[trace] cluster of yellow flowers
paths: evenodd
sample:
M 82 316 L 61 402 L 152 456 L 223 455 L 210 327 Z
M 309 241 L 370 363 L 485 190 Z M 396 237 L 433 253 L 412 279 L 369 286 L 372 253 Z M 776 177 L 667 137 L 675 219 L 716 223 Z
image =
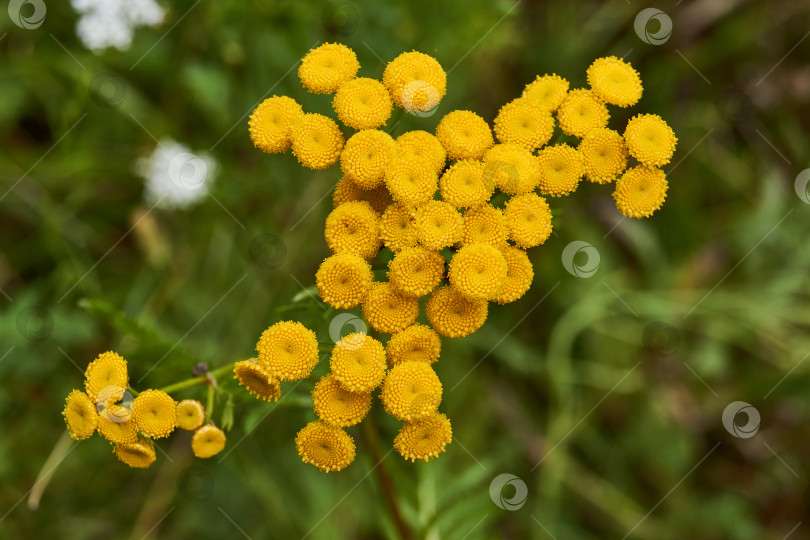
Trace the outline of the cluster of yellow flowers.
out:
M 544 243 L 552 232 L 552 216 L 546 198 L 573 194 L 583 177 L 594 184 L 616 183 L 613 194 L 618 210 L 628 217 L 648 217 L 664 203 L 668 184 L 660 167 L 670 162 L 677 140 L 671 128 L 658 115 L 640 114 L 629 120 L 623 134 L 608 128 L 609 105 L 625 108 L 638 102 L 643 91 L 640 76 L 629 63 L 615 57 L 599 58 L 587 69 L 588 88 L 569 89 L 569 81 L 555 74 L 536 77 L 518 98 L 501 107 L 491 127 L 484 118 L 469 110 L 455 110 L 441 117 L 434 134 L 417 129 L 395 137 L 383 129 L 396 106 L 422 117 L 437 106 L 446 93 L 446 74 L 436 59 L 419 52 L 405 52 L 387 64 L 381 81 L 356 76 L 360 67 L 354 52 L 343 44 L 328 43 L 313 49 L 303 58 L 297 74 L 306 90 L 316 94 L 334 94 L 331 105 L 344 128 L 328 116 L 307 112 L 289 96 L 273 96 L 261 102 L 249 119 L 249 133 L 255 146 L 268 154 L 291 150 L 302 166 L 319 171 L 339 163 L 342 175 L 334 190 L 334 208 L 325 221 L 325 241 L 333 254 L 321 263 L 314 280 L 322 300 L 337 310 L 361 306 L 364 319 L 375 332 L 392 335 L 386 345 L 366 334 L 350 334 L 336 344 L 330 360 L 331 373 L 317 383 L 311 396 L 318 419 L 299 432 L 295 443 L 303 460 L 326 471 L 342 469 L 354 460 L 356 446 L 345 428 L 361 421 L 370 409 L 373 391 L 382 385 L 380 397 L 386 411 L 404 423 L 393 445 L 405 459 L 428 459 L 441 453 L 453 437 L 449 419 L 438 411 L 443 387 L 431 365 L 440 357 L 441 337 L 464 338 L 479 329 L 487 318 L 489 301 L 504 304 L 520 299 L 530 287 L 535 272 L 525 250 Z M 244 385 L 260 398 L 278 398 L 280 381 L 306 377 L 318 361 L 316 335 L 296 322 L 280 322 L 264 332 L 258 345 L 259 359 L 241 368 L 255 381 Z M 384 249 L 389 253 L 387 281 L 375 281 L 370 261 Z M 549 145 L 557 125 L 570 142 Z M 420 299 L 424 296 L 427 325 L 419 323 Z
M 77 440 L 89 439 L 96 432 L 113 444 L 113 451 L 120 461 L 134 468 L 146 468 L 155 462 L 156 457 L 153 440 L 169 436 L 177 428 L 194 432 L 191 441 L 192 452 L 199 458 L 208 458 L 220 452 L 225 446 L 225 434 L 211 423 L 206 423 L 206 410 L 199 401 L 188 399 L 177 402 L 166 392 L 151 389 L 140 392 L 132 399 L 133 390 L 129 386 L 127 360 L 111 350 L 100 355 L 88 365 L 85 374 L 85 392 L 74 388 L 67 397 L 63 415 L 70 435 Z

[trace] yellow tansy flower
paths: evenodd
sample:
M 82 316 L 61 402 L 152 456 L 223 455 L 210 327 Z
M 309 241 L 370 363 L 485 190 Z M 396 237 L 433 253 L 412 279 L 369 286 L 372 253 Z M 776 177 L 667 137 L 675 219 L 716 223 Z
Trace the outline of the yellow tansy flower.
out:
M 86 392 L 90 399 L 95 401 L 99 392 L 105 388 L 111 386 L 126 388 L 128 384 L 127 361 L 122 357 L 113 351 L 109 351 L 99 355 L 95 360 L 90 363 L 86 369 L 85 376 L 85 386 Z
M 382 387 L 380 398 L 387 413 L 400 420 L 410 421 L 425 417 L 435 412 L 440 404 L 442 396 L 442 385 L 438 377 L 428 363 L 416 361 L 407 361 L 393 366 L 386 377 Z
M 452 442 L 452 430 L 450 421 L 444 414 L 436 412 L 429 416 L 413 422 L 406 422 L 400 430 L 394 441 L 394 447 L 402 457 L 412 462 L 418 459 L 427 461 L 438 456 L 445 451 L 446 446 Z
M 590 131 L 582 140 L 578 148 L 583 156 L 587 179 L 594 183 L 603 184 L 611 182 L 624 171 L 627 165 L 628 152 L 623 137 L 616 131 L 605 128 L 597 128 Z
M 244 387 L 249 393 L 262 400 L 267 401 L 277 401 L 281 394 L 281 387 L 279 381 L 266 366 L 262 364 L 256 359 L 247 360 L 236 362 L 234 366 L 234 378 L 238 380 L 240 385 Z
M 386 346 L 386 356 L 390 367 L 409 361 L 417 361 L 431 364 L 438 360 L 441 350 L 441 339 L 435 331 L 426 325 L 416 323 L 391 336 Z
M 113 452 L 120 461 L 133 468 L 148 468 L 156 459 L 153 441 L 140 435 L 135 442 L 129 443 L 122 443 L 114 445 Z
M 552 228 L 552 217 L 547 202 L 541 197 L 533 193 L 513 196 L 506 204 L 504 214 L 510 239 L 519 247 L 524 248 L 534 247 L 545 242 L 551 234 Z
M 308 91 L 318 94 L 327 94 L 335 92 L 342 84 L 354 78 L 359 70 L 359 63 L 355 54 L 351 49 L 342 44 L 336 43 L 326 43 L 318 47 L 310 50 L 302 60 L 298 70 L 298 75 L 303 85 Z
M 555 74 L 539 76 L 530 83 L 526 85 L 521 97 L 525 98 L 535 105 L 550 112 L 556 111 L 568 92 L 569 86 L 569 82 L 565 79 Z
M 420 244 L 429 249 L 436 250 L 452 245 L 461 240 L 463 233 L 463 219 L 455 207 L 447 202 L 432 200 L 416 208 L 414 212 L 414 227 L 416 231 L 416 237 Z
M 320 297 L 329 305 L 337 309 L 348 309 L 358 306 L 366 296 L 372 284 L 373 276 L 371 267 L 367 261 L 358 255 L 342 252 L 331 256 L 324 260 L 316 274 L 316 284 Z
M 593 129 L 602 127 L 606 127 L 609 118 L 609 114 L 605 103 L 591 91 L 586 89 L 574 89 L 569 91 L 557 110 L 557 118 L 562 131 L 566 134 L 581 138 Z
M 372 397 L 370 393 L 357 393 L 345 390 L 331 373 L 321 378 L 312 391 L 312 398 L 315 412 L 321 421 L 336 427 L 347 427 L 359 423 L 368 413 L 371 407 Z
M 85 393 L 74 389 L 67 396 L 63 413 L 64 418 L 69 432 L 72 438 L 76 440 L 80 440 L 87 439 L 95 433 L 98 423 L 98 415 L 95 404 Z
M 386 187 L 381 185 L 372 189 L 364 189 L 359 186 L 348 176 L 343 176 L 337 183 L 333 192 L 333 206 L 337 207 L 347 202 L 356 201 L 367 201 L 377 213 L 382 213 L 391 202 L 391 198 Z
M 380 238 L 384 245 L 393 252 L 397 252 L 407 247 L 415 246 L 417 243 L 417 237 L 416 230 L 414 226 L 414 218 L 411 209 L 401 204 L 391 204 L 383 213 L 380 219 Z
M 298 322 L 290 321 L 282 321 L 271 326 L 263 332 L 256 346 L 259 361 L 268 368 L 275 377 L 282 381 L 297 380 L 307 377 L 319 360 L 317 338 L 314 332 Z
M 191 445 L 192 451 L 196 457 L 204 459 L 212 457 L 220 452 L 224 449 L 226 442 L 226 435 L 221 429 L 211 424 L 207 424 L 197 429 L 192 437 Z
M 640 165 L 627 170 L 623 176 L 617 180 L 613 197 L 620 212 L 626 216 L 636 218 L 649 217 L 662 206 L 666 196 L 668 185 L 665 174 L 661 169 Z
M 97 429 L 99 434 L 111 442 L 118 444 L 133 443 L 137 441 L 138 437 L 138 429 L 133 419 L 129 417 L 128 413 L 118 412 L 119 405 L 114 405 L 110 407 L 112 414 L 105 416 L 99 416 Z M 124 422 L 120 419 L 125 417 L 127 418 Z
M 340 428 L 332 426 L 320 421 L 308 423 L 296 436 L 295 442 L 297 450 L 303 462 L 311 464 L 325 472 L 343 470 L 354 461 L 356 452 L 354 442 L 350 435 Z
M 425 113 L 435 108 L 446 93 L 446 74 L 438 61 L 430 56 L 420 52 L 413 51 L 402 53 L 387 64 L 383 74 L 383 81 L 395 103 L 410 112 Z
M 409 157 L 410 158 L 396 157 L 389 162 L 385 172 L 385 183 L 393 200 L 407 206 L 415 206 L 431 200 L 437 188 L 438 180 L 435 170 L 426 162 L 417 158 Z
M 292 98 L 285 96 L 274 96 L 261 102 L 252 113 L 249 119 L 249 133 L 255 147 L 267 153 L 278 153 L 286 151 L 291 145 L 291 135 L 293 123 L 304 114 L 301 106 Z
M 624 107 L 635 105 L 642 96 L 642 86 L 641 79 L 637 71 L 627 62 L 614 56 L 596 59 L 587 70 L 587 77 L 588 83 L 594 93 L 606 103 Z
M 366 201 L 352 201 L 343 204 L 334 209 L 326 219 L 325 232 L 325 238 L 328 246 L 333 253 L 352 253 L 367 259 L 373 257 L 379 249 L 380 241 L 379 216 Z
M 509 246 L 502 248 L 502 253 L 507 265 L 507 275 L 505 281 L 492 300 L 500 304 L 505 304 L 515 301 L 523 296 L 529 289 L 533 280 L 534 274 L 532 265 L 525 251 L 516 247 Z
M 444 148 L 448 158 L 452 160 L 473 159 L 481 159 L 486 151 L 493 146 L 494 142 L 491 129 L 485 120 L 474 112 L 466 110 L 456 110 L 445 115 L 439 123 L 436 129 L 436 135 Z
M 487 184 L 491 183 L 505 193 L 510 194 L 526 193 L 534 190 L 538 184 L 540 179 L 536 158 L 529 150 L 513 143 L 506 143 L 493 146 L 484 156 L 484 173 Z
M 297 118 L 291 127 L 291 144 L 293 153 L 302 166 L 315 170 L 319 170 L 327 168 L 335 164 L 341 155 L 344 142 L 343 136 L 337 124 L 330 118 L 320 114 L 308 113 Z
M 540 147 L 547 143 L 553 134 L 554 128 L 554 120 L 549 111 L 542 108 L 528 99 L 518 98 L 504 105 L 499 111 L 494 121 L 494 131 L 497 138 L 501 143 L 511 143 L 516 144 L 530 151 Z
M 388 276 L 390 281 L 396 288 L 398 292 L 406 296 L 421 297 L 431 292 L 441 281 L 444 275 L 445 263 L 444 257 L 438 252 L 419 246 L 414 246 L 399 251 L 389 263 L 389 269 Z
M 186 399 L 177 403 L 176 409 L 177 427 L 187 431 L 193 431 L 199 428 L 203 423 L 205 419 L 205 411 L 204 407 L 199 401 L 191 399 Z
M 499 249 L 491 245 L 482 243 L 473 243 L 464 246 L 455 253 L 449 265 L 448 277 L 451 284 L 457 290 L 469 298 L 481 300 L 488 300 L 495 296 L 505 282 L 507 275 L 507 263 Z
M 342 338 L 333 349 L 330 361 L 331 372 L 342 387 L 349 391 L 359 393 L 369 393 L 379 386 L 385 376 L 386 365 L 385 352 L 383 345 L 377 340 L 361 333 L 353 333 Z
M 141 392 L 134 400 L 132 406 L 132 417 L 138 429 L 151 438 L 159 438 L 169 436 L 176 426 L 177 421 L 176 412 L 176 403 L 167 392 L 152 389 Z
M 349 176 L 359 186 L 364 189 L 371 189 L 377 187 L 383 182 L 386 168 L 395 155 L 397 146 L 393 138 L 384 131 L 370 129 L 359 131 L 349 138 L 340 157 L 341 169 L 345 175 Z
M 392 109 L 392 102 L 386 87 L 379 81 L 369 78 L 356 78 L 342 84 L 338 89 L 333 99 L 333 107 L 341 122 L 345 125 L 358 130 L 371 129 L 385 125 L 391 115 Z
M 372 285 L 363 303 L 362 310 L 365 319 L 371 327 L 379 332 L 391 334 L 399 331 L 413 323 L 417 317 L 419 312 L 418 298 L 402 294 L 391 282 L 377 282 Z
M 482 204 L 489 200 L 493 193 L 495 187 L 490 175 L 484 175 L 484 163 L 478 160 L 459 160 L 446 170 L 440 179 L 439 184 L 442 200 L 458 208 L 471 207 Z
M 585 171 L 585 163 L 582 153 L 576 149 L 566 144 L 543 147 L 536 156 L 539 169 L 539 180 L 538 187 L 540 192 L 544 195 L 555 197 L 567 195 L 575 191 Z
M 402 157 L 412 157 L 426 162 L 438 173 L 442 171 L 445 166 L 447 157 L 443 146 L 436 136 L 425 131 L 419 130 L 402 133 L 396 140 L 398 149 L 397 154 Z
M 669 163 L 675 150 L 677 139 L 672 129 L 660 116 L 652 114 L 640 114 L 628 121 L 624 134 L 629 153 L 641 163 L 645 165 L 660 167 Z
M 501 210 L 492 206 L 487 203 L 474 208 L 468 209 L 463 216 L 463 233 L 462 244 L 466 245 L 474 243 L 483 243 L 498 247 L 506 244 L 508 235 L 505 219 Z
M 441 335 L 452 338 L 464 337 L 477 331 L 486 321 L 489 303 L 485 300 L 474 300 L 470 299 L 451 286 L 444 286 L 435 290 L 427 301 L 426 308 L 426 315 L 432 327 Z

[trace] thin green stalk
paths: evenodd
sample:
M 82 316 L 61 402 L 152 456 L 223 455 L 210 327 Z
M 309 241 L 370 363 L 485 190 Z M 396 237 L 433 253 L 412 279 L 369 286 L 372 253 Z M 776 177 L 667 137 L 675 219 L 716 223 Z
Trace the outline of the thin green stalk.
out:
M 208 384 L 210 381 L 209 375 L 215 378 L 228 372 L 233 370 L 234 363 L 230 363 L 219 367 L 202 376 L 186 379 L 159 389 L 164 392 L 169 393 L 183 389 L 200 384 Z

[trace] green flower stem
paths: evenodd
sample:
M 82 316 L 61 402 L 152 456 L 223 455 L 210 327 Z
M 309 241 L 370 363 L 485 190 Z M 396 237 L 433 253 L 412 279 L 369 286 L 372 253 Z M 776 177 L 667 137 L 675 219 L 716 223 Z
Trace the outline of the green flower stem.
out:
M 219 376 L 223 375 L 228 372 L 233 370 L 235 362 L 218 367 L 202 376 L 190 378 L 161 388 L 158 390 L 168 393 L 173 392 L 200 384 L 209 384 L 212 376 L 215 379 Z
M 213 413 L 215 402 L 215 384 L 209 384 L 207 393 L 206 412 L 206 417 L 205 419 L 206 423 L 210 423 Z
M 387 503 L 402 540 L 411 538 L 411 532 L 401 513 L 396 497 L 393 483 L 382 462 L 386 456 L 382 456 L 380 447 L 380 443 L 378 435 L 375 429 L 370 414 L 362 424 L 362 431 L 365 439 L 371 451 L 372 457 L 377 464 L 374 469 L 375 470 Z

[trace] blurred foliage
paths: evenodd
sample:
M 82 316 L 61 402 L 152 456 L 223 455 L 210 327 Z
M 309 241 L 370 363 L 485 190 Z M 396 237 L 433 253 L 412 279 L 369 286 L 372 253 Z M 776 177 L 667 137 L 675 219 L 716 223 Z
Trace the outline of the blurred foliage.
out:
M 700 0 L 665 8 L 674 23 L 672 36 L 664 45 L 648 45 L 634 33 L 637 2 L 360 1 L 176 1 L 161 28 L 138 30 L 131 50 L 92 54 L 75 37 L 76 16 L 67 3 L 50 2 L 43 26 L 25 31 L 0 15 L 0 164 L 3 180 L 0 196 L 0 374 L 5 384 L 0 396 L 0 537 L 7 538 L 335 538 L 397 538 L 397 528 L 385 503 L 384 480 L 393 482 L 396 504 L 415 538 L 761 538 L 806 537 L 807 450 L 808 382 L 808 207 L 794 192 L 794 178 L 809 163 L 810 40 L 806 40 L 807 4 Z M 186 434 L 161 443 L 157 464 L 148 471 L 132 471 L 115 460 L 107 443 L 97 438 L 71 446 L 33 512 L 25 501 L 45 460 L 65 429 L 60 417 L 64 396 L 80 383 L 85 364 L 103 350 L 116 349 L 128 358 L 135 386 L 161 386 L 187 377 L 197 361 L 216 366 L 251 356 L 259 332 L 282 317 L 310 321 L 327 342 L 330 313 L 299 289 L 313 285 L 315 268 L 327 253 L 321 231 L 338 171 L 303 171 L 291 155 L 267 156 L 251 148 L 245 121 L 258 100 L 273 94 L 291 94 L 309 111 L 329 112 L 329 99 L 305 93 L 294 76 L 297 62 L 312 45 L 339 40 L 356 50 L 365 76 L 380 77 L 386 60 L 413 48 L 436 56 L 448 72 L 448 94 L 435 116 L 403 120 L 401 129 L 433 129 L 441 115 L 458 107 L 475 110 L 489 120 L 537 74 L 556 72 L 583 86 L 586 68 L 596 56 L 623 55 L 641 72 L 646 94 L 635 108 L 614 113 L 613 128 L 638 111 L 658 113 L 672 124 L 681 141 L 668 173 L 671 187 L 664 209 L 645 222 L 619 219 L 607 186 L 583 185 L 573 196 L 552 202 L 556 235 L 531 253 L 537 276 L 530 294 L 512 305 L 492 308 L 485 328 L 468 338 L 446 342 L 437 370 L 445 385 L 443 408 L 453 421 L 454 442 L 438 461 L 410 464 L 388 450 L 398 426 L 375 406 L 369 432 L 354 428 L 359 458 L 346 472 L 326 475 L 299 461 L 292 442 L 296 431 L 312 418 L 308 381 L 284 387 L 291 397 L 276 410 L 238 391 L 225 459 L 194 460 Z M 190 211 L 149 211 L 131 164 L 167 136 L 215 157 L 221 167 L 211 196 Z M 760 431 L 750 439 L 733 438 L 723 427 L 720 413 L 734 400 L 748 401 L 762 413 Z M 575 239 L 588 242 L 600 252 L 600 268 L 592 278 L 574 278 L 560 263 L 562 249 Z M 513 473 L 529 487 L 524 507 L 510 512 L 492 504 L 488 484 L 500 473 Z M 200 387 L 178 392 L 178 397 L 204 397 Z

